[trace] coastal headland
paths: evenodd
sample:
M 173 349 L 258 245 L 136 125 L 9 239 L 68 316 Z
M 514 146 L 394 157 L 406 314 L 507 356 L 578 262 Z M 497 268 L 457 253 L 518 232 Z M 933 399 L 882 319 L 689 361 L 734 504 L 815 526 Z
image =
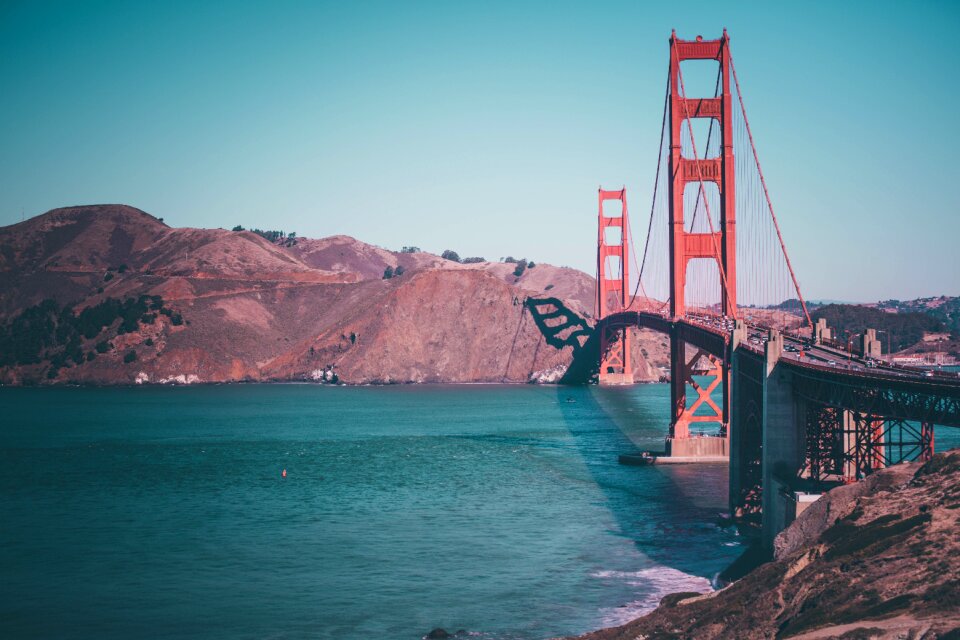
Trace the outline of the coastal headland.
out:
M 300 381 L 353 384 L 555 382 L 562 378 L 592 325 L 595 279 L 579 270 L 520 259 L 464 259 L 445 251 L 446 258 L 408 246 L 391 251 L 343 235 L 314 240 L 274 231 L 174 228 L 146 212 L 124 205 L 63 207 L 0 230 L 0 325 L 6 325 L 13 348 L 0 367 L 2 384 L 99 384 Z M 636 381 L 658 381 L 669 359 L 664 336 L 638 332 L 634 360 Z M 563 310 L 564 318 L 536 321 L 525 301 L 550 299 L 543 311 Z

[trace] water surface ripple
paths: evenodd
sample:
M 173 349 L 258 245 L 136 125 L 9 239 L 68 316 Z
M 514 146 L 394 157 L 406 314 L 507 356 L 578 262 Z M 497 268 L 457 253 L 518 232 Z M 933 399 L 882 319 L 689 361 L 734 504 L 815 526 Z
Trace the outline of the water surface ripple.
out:
M 726 479 L 723 466 L 632 468 L 616 464 L 619 452 L 662 443 L 670 394 L 664 384 L 618 389 L 517 386 L 416 386 L 351 388 L 302 385 L 227 385 L 191 387 L 0 389 L 0 631 L 4 637 L 111 638 L 420 638 L 433 627 L 474 632 L 478 638 L 527 640 L 580 632 L 621 621 L 650 608 L 669 591 L 708 589 L 709 579 L 741 551 L 736 536 L 711 524 L 725 507 Z

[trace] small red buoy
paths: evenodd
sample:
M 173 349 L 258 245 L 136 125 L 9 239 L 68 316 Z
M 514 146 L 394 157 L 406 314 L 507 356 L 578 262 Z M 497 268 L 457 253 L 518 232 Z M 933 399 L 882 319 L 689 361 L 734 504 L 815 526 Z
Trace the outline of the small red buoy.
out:
M 283 469 L 282 472 L 282 476 L 284 479 L 287 475 L 287 473 L 286 469 Z

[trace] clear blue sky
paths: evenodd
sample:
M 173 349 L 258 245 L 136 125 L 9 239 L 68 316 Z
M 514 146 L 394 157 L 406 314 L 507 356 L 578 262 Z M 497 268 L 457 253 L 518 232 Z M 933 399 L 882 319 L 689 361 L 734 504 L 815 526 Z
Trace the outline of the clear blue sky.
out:
M 78 0 L 0 3 L 0 226 L 65 205 L 109 202 L 136 205 L 176 226 L 280 228 L 315 237 L 344 233 L 391 249 L 413 244 L 436 253 L 446 248 L 494 259 L 510 254 L 594 271 L 596 186 L 627 187 L 637 235 L 647 215 L 658 141 L 670 28 L 683 37 L 715 37 L 727 26 L 764 169 L 805 296 L 863 301 L 960 292 L 959 159 L 960 2 L 641 3 L 637 2 L 120 2 Z

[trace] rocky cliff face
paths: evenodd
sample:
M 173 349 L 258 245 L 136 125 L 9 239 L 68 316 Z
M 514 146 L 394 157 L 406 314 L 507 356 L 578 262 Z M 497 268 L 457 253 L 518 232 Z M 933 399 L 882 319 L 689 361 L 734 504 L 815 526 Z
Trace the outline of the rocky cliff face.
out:
M 902 464 L 877 473 L 864 482 L 834 489 L 805 511 L 776 541 L 776 557 L 728 587 L 712 594 L 675 594 L 664 599 L 656 611 L 624 626 L 584 635 L 583 640 L 621 640 L 641 638 L 752 639 L 792 638 L 801 639 L 932 639 L 960 637 L 960 478 L 960 450 L 937 455 L 931 462 Z
M 0 324 L 8 351 L 30 351 L 27 357 L 0 354 L 0 382 L 11 384 L 258 381 L 263 380 L 338 380 L 349 383 L 557 381 L 572 361 L 574 346 L 550 345 L 522 302 L 528 298 L 552 297 L 589 325 L 595 292 L 593 278 L 576 270 L 539 264 L 515 277 L 513 264 L 489 263 L 459 264 L 425 252 L 396 253 L 343 236 L 275 243 L 249 231 L 172 228 L 147 213 L 121 204 L 62 208 L 0 230 Z M 667 357 L 664 338 L 648 332 L 635 341 L 636 378 L 640 380 L 658 380 Z M 109 299 L 140 303 L 141 316 L 111 319 L 102 326 L 71 328 L 80 314 L 102 315 Z M 383 279 L 385 268 L 403 267 L 403 275 Z

